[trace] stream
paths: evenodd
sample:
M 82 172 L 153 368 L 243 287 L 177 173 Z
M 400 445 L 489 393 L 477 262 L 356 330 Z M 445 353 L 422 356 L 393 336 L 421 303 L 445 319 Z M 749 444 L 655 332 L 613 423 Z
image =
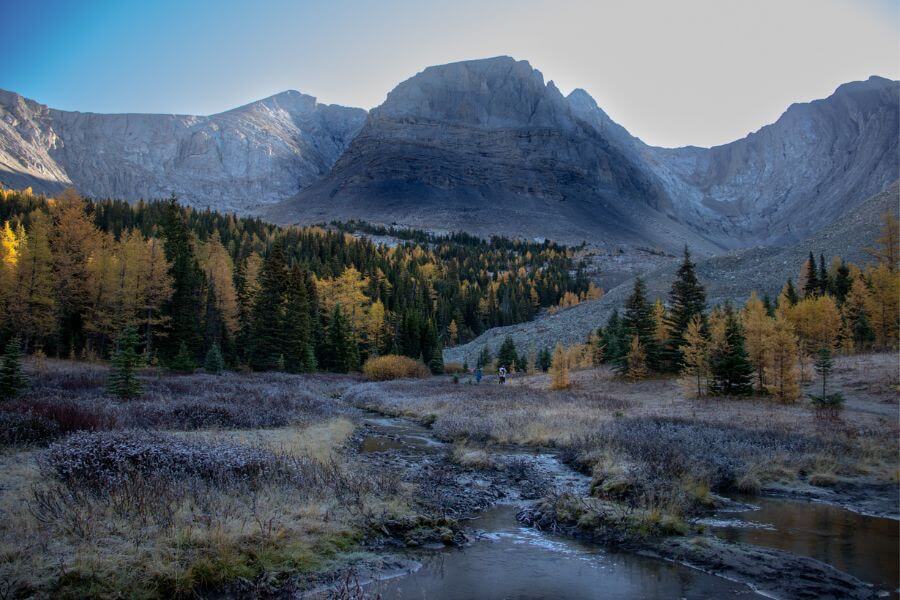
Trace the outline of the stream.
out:
M 692 569 L 684 565 L 592 544 L 523 526 L 516 521 L 517 508 L 524 502 L 512 495 L 466 523 L 475 539 L 461 548 L 445 548 L 418 552 L 415 557 L 421 566 L 409 573 L 369 583 L 370 590 L 384 598 L 447 600 L 478 598 L 490 599 L 587 598 L 742 598 L 761 597 L 747 586 Z M 736 499 L 748 506 L 746 510 L 722 512 L 702 521 L 713 534 L 727 540 L 774 548 L 820 560 L 875 585 L 883 596 L 898 597 L 898 525 L 896 521 L 863 516 L 835 506 L 795 500 L 753 497 Z M 362 453 L 401 453 L 426 455 L 444 452 L 448 446 L 433 438 L 428 429 L 405 419 L 378 416 L 364 420 L 368 431 L 359 448 Z M 586 494 L 590 479 L 565 466 L 552 452 L 514 447 L 493 449 L 493 454 L 506 458 L 527 459 L 560 490 Z

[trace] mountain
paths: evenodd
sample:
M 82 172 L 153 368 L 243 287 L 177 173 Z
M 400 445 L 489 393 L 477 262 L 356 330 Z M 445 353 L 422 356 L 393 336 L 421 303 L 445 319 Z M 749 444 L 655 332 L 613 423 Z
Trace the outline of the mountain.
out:
M 583 89 L 565 96 L 526 62 L 499 57 L 430 67 L 396 87 L 381 106 L 371 111 L 363 128 L 328 176 L 268 212 L 280 222 L 357 218 L 441 230 L 461 229 L 480 234 L 501 233 L 563 240 L 642 244 L 671 250 L 687 243 L 702 254 L 759 244 L 783 244 L 801 240 L 897 179 L 900 83 L 876 77 L 843 85 L 827 99 L 791 106 L 775 123 L 730 144 L 707 149 L 692 147 L 669 149 L 648 146 L 613 121 Z
M 87 196 L 130 199 L 167 197 L 174 192 L 187 205 L 246 213 L 290 196 L 326 174 L 365 122 L 365 110 L 320 104 L 312 97 L 292 90 L 213 116 L 138 114 L 97 114 L 55 110 L 14 93 L 0 90 L 0 183 L 8 187 L 32 186 L 36 191 L 54 192 L 71 185 Z
M 877 77 L 840 86 L 829 98 L 791 106 L 777 121 L 738 141 L 711 148 L 658 148 L 647 145 L 611 119 L 583 89 L 565 96 L 526 61 L 498 57 L 430 67 L 398 85 L 373 111 L 318 104 L 313 97 L 289 91 L 211 117 L 128 114 L 107 115 L 54 110 L 10 92 L 0 92 L 0 184 L 52 192 L 71 184 L 90 197 L 161 198 L 174 193 L 191 206 L 258 214 L 280 223 L 307 223 L 355 218 L 440 231 L 464 230 L 481 235 L 501 234 L 576 243 L 586 240 L 611 252 L 627 247 L 676 253 L 687 243 L 699 257 L 757 245 L 788 245 L 810 236 L 895 180 L 900 159 L 900 83 Z
M 526 62 L 501 57 L 431 67 L 397 86 L 382 105 L 371 111 L 363 128 L 328 176 L 267 214 L 280 222 L 357 218 L 443 230 L 462 229 L 487 236 L 494 233 L 530 237 L 544 237 L 573 242 L 602 239 L 675 248 L 687 243 L 712 252 L 715 246 L 670 216 L 670 200 L 657 179 L 643 169 L 591 124 L 579 118 L 569 101 Z
M 808 238 L 789 246 L 763 246 L 733 251 L 720 255 L 698 260 L 696 267 L 698 277 L 707 290 L 708 305 L 721 304 L 728 300 L 743 303 L 753 290 L 776 299 L 788 276 L 796 282 L 802 265 L 811 251 L 817 257 L 822 253 L 828 261 L 832 256 L 840 256 L 849 262 L 864 264 L 873 261 L 864 249 L 874 246 L 885 212 L 896 212 L 900 195 L 900 182 L 896 181 L 888 189 L 865 200 L 854 209 Z M 591 330 L 605 324 L 614 308 L 621 310 L 633 288 L 633 279 L 629 279 L 612 289 L 599 300 L 585 302 L 552 315 L 545 314 L 532 321 L 509 326 L 490 329 L 469 343 L 444 350 L 444 361 L 473 363 L 485 344 L 495 353 L 505 338 L 509 335 L 520 349 L 552 347 L 558 342 L 568 345 L 584 341 Z M 670 264 L 650 272 L 642 273 L 650 300 L 666 299 L 680 261 L 672 260 Z

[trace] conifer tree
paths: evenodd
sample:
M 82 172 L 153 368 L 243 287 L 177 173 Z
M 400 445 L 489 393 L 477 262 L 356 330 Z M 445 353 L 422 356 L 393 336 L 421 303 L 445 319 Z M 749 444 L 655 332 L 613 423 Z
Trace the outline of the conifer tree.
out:
M 836 271 L 836 274 L 832 286 L 833 293 L 838 304 L 842 306 L 850 290 L 852 284 L 852 280 L 850 276 L 850 269 L 842 259 Z
M 423 348 L 423 358 L 432 373 L 436 375 L 443 373 L 444 368 L 441 343 L 438 330 L 433 321 L 429 320 L 426 326 L 426 330 L 423 336 L 425 342 Z
M 642 279 L 638 276 L 635 280 L 633 290 L 626 303 L 624 315 L 622 319 L 622 330 L 624 338 L 628 341 L 629 347 L 633 346 L 633 338 L 637 336 L 646 358 L 646 366 L 648 370 L 655 370 L 658 365 L 658 345 L 655 339 L 656 325 L 653 318 L 652 307 L 646 300 L 646 288 Z M 624 362 L 620 360 L 623 367 L 627 370 Z
M 137 370 L 141 363 L 141 358 L 137 351 L 138 337 L 133 327 L 127 327 L 117 342 L 117 348 L 112 361 L 112 368 L 108 384 L 108 391 L 120 399 L 131 399 L 139 396 L 141 392 L 141 387 L 136 375 Z
M 207 352 L 204 363 L 204 370 L 209 373 L 214 374 L 221 374 L 225 368 L 225 363 L 219 344 L 214 342 Z
M 19 396 L 25 389 L 28 385 L 28 381 L 21 369 L 21 347 L 17 338 L 12 338 L 7 344 L 2 359 L 2 365 L 0 365 L 0 401 L 12 400 Z
M 186 342 L 182 342 L 179 347 L 178 353 L 170 360 L 168 366 L 170 370 L 177 373 L 188 374 L 193 373 L 196 368 L 196 363 L 191 352 L 189 350 Z
M 648 374 L 646 353 L 638 335 L 632 337 L 628 353 L 627 353 L 620 369 L 620 373 L 629 380 L 634 381 L 645 378 Z
M 842 307 L 842 317 L 848 328 L 853 340 L 853 346 L 858 350 L 865 350 L 870 348 L 875 339 L 875 333 L 872 327 L 868 313 L 868 308 L 870 304 L 868 288 L 862 278 L 858 277 L 852 281 L 850 289 Z
M 753 367 L 749 361 L 745 346 L 745 341 L 741 327 L 730 306 L 726 306 L 724 342 L 711 356 L 711 371 L 713 378 L 712 392 L 721 395 L 745 395 L 752 393 L 752 383 Z
M 617 363 L 625 353 L 626 350 L 620 317 L 617 309 L 614 309 L 609 318 L 601 336 L 601 342 L 605 349 L 605 361 L 610 362 Z
M 821 378 L 822 384 L 822 390 L 821 397 L 823 398 L 827 397 L 827 382 L 829 377 L 833 370 L 833 364 L 830 350 L 826 347 L 819 349 L 814 366 L 814 368 Z
M 768 391 L 782 402 L 793 402 L 799 396 L 800 390 L 797 363 L 798 350 L 796 337 L 793 326 L 788 320 L 776 317 L 770 341 L 771 355 L 766 376 Z
M 566 389 L 570 386 L 569 377 L 568 357 L 566 352 L 561 343 L 558 343 L 553 354 L 550 369 L 551 385 L 551 389 L 556 390 Z
M 9 308 L 9 318 L 12 323 L 16 323 L 23 338 L 23 349 L 26 353 L 33 346 L 39 347 L 53 332 L 56 325 L 57 300 L 54 292 L 53 261 L 49 242 L 50 230 L 50 221 L 43 211 L 35 210 L 30 215 L 31 225 L 16 265 L 15 282 L 11 289 L 12 295 Z
M 308 291 L 304 275 L 296 265 L 291 274 L 290 284 L 288 288 L 285 312 L 285 363 L 287 371 L 294 373 L 314 371 L 316 367 L 313 330 L 311 323 L 311 309 L 308 299 Z
M 701 315 L 696 314 L 689 323 L 684 335 L 685 342 L 682 347 L 683 361 L 683 375 L 693 380 L 697 397 L 703 397 L 709 374 L 709 343 L 703 331 L 703 321 Z
M 335 304 L 326 330 L 323 361 L 323 366 L 330 371 L 340 373 L 347 373 L 358 369 L 359 356 L 356 342 L 349 324 L 342 311 L 341 304 Z
M 502 343 L 499 349 L 497 356 L 499 366 L 504 366 L 509 369 L 516 365 L 518 365 L 520 360 L 514 342 L 510 336 L 507 336 Z
M 250 365 L 254 370 L 263 371 L 277 369 L 279 356 L 284 352 L 286 346 L 285 335 L 285 300 L 287 288 L 288 272 L 284 250 L 283 240 L 277 240 L 272 246 L 263 264 L 259 278 L 259 290 L 253 304 Z
M 487 345 L 484 345 L 481 350 L 477 359 L 476 364 L 476 368 L 484 368 L 488 366 L 492 361 L 492 356 L 490 350 Z
M 782 305 L 781 298 L 783 297 L 787 302 L 787 309 L 795 305 L 799 302 L 799 297 L 791 279 L 789 277 L 781 293 L 779 300 L 779 309 Z
M 200 347 L 203 300 L 202 293 L 203 275 L 195 256 L 191 234 L 182 212 L 173 196 L 165 206 L 162 227 L 162 235 L 165 240 L 164 249 L 172 284 L 172 293 L 166 305 L 166 311 L 170 318 L 164 343 L 164 349 L 170 358 L 181 351 L 183 345 L 192 358 Z
M 804 298 L 814 297 L 820 293 L 820 287 L 816 262 L 812 252 L 810 252 L 808 260 L 804 264 L 805 281 L 803 286 Z
M 539 354 L 538 359 L 538 365 L 541 371 L 546 372 L 549 370 L 552 364 L 552 354 L 548 348 L 543 348 Z
M 819 261 L 818 281 L 819 283 L 819 293 L 823 295 L 831 293 L 831 284 L 825 260 L 824 254 L 820 254 Z
M 763 394 L 766 390 L 765 373 L 770 360 L 771 340 L 775 323 L 766 313 L 763 303 L 758 298 L 754 291 L 742 312 L 742 321 L 748 354 L 756 372 L 757 386 L 757 392 Z
M 664 359 L 669 369 L 676 371 L 682 366 L 682 360 L 681 347 L 684 343 L 684 334 L 688 325 L 695 315 L 703 315 L 706 308 L 706 292 L 696 276 L 695 265 L 691 259 L 687 246 L 685 246 L 683 261 L 676 274 L 669 296 L 669 312 L 667 320 L 669 338 L 665 344 Z

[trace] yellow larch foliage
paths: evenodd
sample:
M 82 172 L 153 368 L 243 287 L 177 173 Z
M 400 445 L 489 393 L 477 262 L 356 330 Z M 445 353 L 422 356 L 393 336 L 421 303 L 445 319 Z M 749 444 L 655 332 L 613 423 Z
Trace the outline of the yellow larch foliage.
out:
M 793 324 L 788 319 L 776 318 L 773 324 L 773 328 L 770 337 L 770 349 L 771 357 L 766 369 L 767 390 L 782 402 L 792 402 L 800 396 L 800 373 L 797 362 L 799 351 Z
M 661 299 L 657 298 L 653 307 L 653 315 L 655 323 L 655 331 L 654 336 L 657 342 L 663 344 L 668 340 L 669 334 L 669 330 L 666 317 L 667 313 Z
M 341 309 L 351 322 L 354 330 L 359 337 L 366 328 L 367 312 L 369 301 L 364 292 L 368 284 L 368 279 L 361 274 L 354 266 L 348 266 L 339 277 L 320 279 L 316 280 L 321 310 L 325 315 L 329 315 L 333 312 L 335 304 L 340 304 Z
M 709 342 L 703 334 L 703 325 L 700 315 L 694 315 L 686 328 L 684 336 L 685 343 L 681 348 L 684 366 L 682 374 L 686 383 L 685 387 L 698 397 L 702 397 L 705 393 L 708 386 L 709 370 Z
M 234 334 L 238 327 L 238 302 L 233 277 L 234 267 L 232 259 L 226 248 L 222 244 L 217 230 L 207 241 L 198 247 L 198 261 L 206 277 L 207 281 L 212 287 L 215 297 L 216 306 L 222 316 L 223 321 L 229 333 Z
M 774 329 L 774 319 L 769 317 L 763 304 L 754 291 L 740 314 L 745 338 L 746 348 L 750 359 L 756 371 L 757 379 L 756 387 L 758 392 L 764 392 L 766 384 L 765 374 L 771 360 L 771 339 Z
M 805 298 L 787 312 L 788 318 L 794 326 L 799 339 L 808 352 L 814 353 L 823 348 L 833 349 L 839 335 L 841 326 L 840 314 L 834 300 L 830 295 Z
M 876 348 L 889 349 L 895 347 L 898 341 L 898 316 L 900 316 L 900 304 L 898 296 L 900 292 L 900 275 L 896 270 L 892 270 L 888 262 L 881 262 L 877 266 L 867 269 L 866 275 L 870 285 L 867 307 L 875 337 Z
M 570 386 L 569 377 L 569 372 L 568 359 L 566 352 L 561 343 L 557 343 L 552 359 L 550 369 L 551 385 L 551 389 L 558 390 L 566 389 Z

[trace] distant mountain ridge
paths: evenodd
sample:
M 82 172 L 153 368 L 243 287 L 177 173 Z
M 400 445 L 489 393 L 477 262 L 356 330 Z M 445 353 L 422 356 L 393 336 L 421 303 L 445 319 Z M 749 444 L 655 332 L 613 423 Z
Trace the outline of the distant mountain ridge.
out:
M 497 57 L 430 67 L 396 86 L 382 105 L 370 111 L 319 104 L 313 97 L 289 91 L 210 117 L 174 115 L 106 115 L 60 111 L 0 90 L 0 184 L 51 192 L 72 184 L 86 195 L 132 199 L 166 197 L 173 193 L 192 206 L 260 215 L 279 223 L 306 223 L 352 218 L 442 231 L 463 230 L 482 235 L 499 234 L 573 242 L 588 241 L 613 248 L 621 244 L 675 250 L 688 243 L 700 256 L 754 245 L 789 244 L 813 234 L 896 180 L 900 161 L 900 83 L 878 77 L 842 85 L 829 98 L 790 106 L 777 121 L 737 141 L 712 148 L 656 148 L 643 143 L 610 118 L 583 89 L 565 96 L 526 61 Z
M 167 197 L 173 193 L 192 206 L 247 213 L 291 195 L 326 174 L 363 124 L 366 110 L 319 104 L 315 98 L 292 90 L 212 116 L 148 114 L 104 114 L 58 111 L 10 92 L 0 91 L 0 182 L 9 187 L 31 186 L 38 191 L 54 192 L 71 185 L 87 196 L 131 199 Z

